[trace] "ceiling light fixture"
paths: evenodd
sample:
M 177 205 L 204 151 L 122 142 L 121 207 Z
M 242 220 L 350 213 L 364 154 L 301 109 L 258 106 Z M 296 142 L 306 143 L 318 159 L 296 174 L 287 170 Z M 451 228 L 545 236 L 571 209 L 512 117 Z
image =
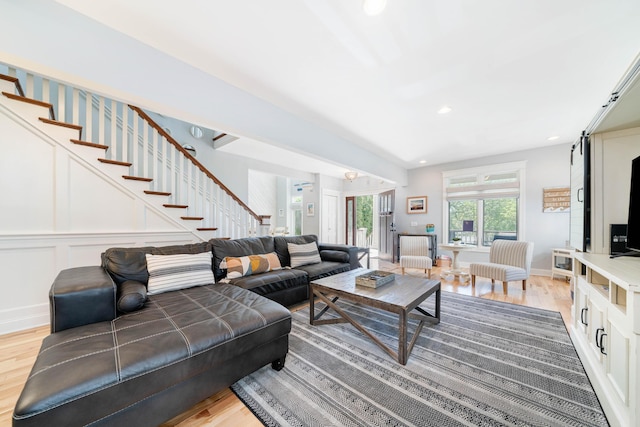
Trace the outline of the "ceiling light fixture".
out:
M 438 110 L 438 114 L 446 114 L 452 111 L 452 108 L 448 106 L 443 106 Z
M 425 164 L 426 162 L 426 160 L 420 160 L 419 163 L 421 164 Z
M 193 125 L 195 126 L 191 126 L 190 131 L 190 133 L 194 138 L 199 139 L 203 137 L 203 130 L 197 126 Z
M 345 174 L 345 178 L 351 181 L 352 181 L 357 178 L 358 174 L 356 171 L 347 171 Z
M 374 16 L 380 14 L 384 10 L 386 6 L 387 0 L 363 0 L 363 9 L 365 13 L 369 16 Z
M 549 141 L 553 141 L 559 139 L 559 136 L 555 135 L 553 136 L 551 136 L 546 139 Z

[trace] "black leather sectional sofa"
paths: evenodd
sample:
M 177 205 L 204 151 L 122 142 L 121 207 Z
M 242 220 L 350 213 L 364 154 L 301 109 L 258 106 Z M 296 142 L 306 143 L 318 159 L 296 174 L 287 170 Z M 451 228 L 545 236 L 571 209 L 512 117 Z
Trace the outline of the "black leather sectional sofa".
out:
M 318 243 L 315 236 L 290 237 L 260 237 L 232 240 L 214 239 L 208 242 L 164 247 L 112 248 L 103 253 L 101 266 L 81 267 L 61 271 L 50 290 L 51 334 L 44 340 L 39 354 L 14 411 L 13 422 L 14 427 L 52 425 L 70 426 L 81 425 L 104 426 L 117 425 L 154 426 L 170 419 L 270 362 L 275 370 L 282 369 L 288 349 L 288 337 L 291 327 L 290 311 L 283 306 L 308 299 L 308 281 L 358 267 L 356 248 L 342 245 L 318 245 L 321 261 L 291 269 L 287 243 Z M 146 263 L 146 255 L 204 254 L 212 253 L 212 268 L 216 283 L 149 295 L 145 295 L 149 278 Z M 283 268 L 227 280 L 221 264 L 225 257 L 238 257 L 275 252 Z
M 230 240 L 216 239 L 209 240 L 213 248 L 213 261 L 214 275 L 217 281 L 223 280 L 226 272 L 219 266 L 225 257 L 239 257 L 254 254 L 276 252 L 283 269 L 229 280 L 231 284 L 247 289 L 287 306 L 309 299 L 309 282 L 316 279 L 351 270 L 359 267 L 357 247 L 338 244 L 328 244 L 318 243 L 316 235 L 304 235 L 300 236 L 270 236 Z M 288 244 L 306 244 L 316 242 L 322 262 L 290 268 L 291 262 L 288 248 Z

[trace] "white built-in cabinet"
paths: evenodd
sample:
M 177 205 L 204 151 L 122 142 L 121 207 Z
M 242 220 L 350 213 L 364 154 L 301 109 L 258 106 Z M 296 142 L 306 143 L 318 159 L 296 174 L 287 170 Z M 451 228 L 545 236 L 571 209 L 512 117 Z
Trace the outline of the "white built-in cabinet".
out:
M 609 254 L 610 250 L 610 224 L 626 224 L 628 219 L 628 204 L 630 192 L 631 164 L 633 158 L 640 156 L 640 127 L 594 134 L 591 138 L 591 157 L 590 161 L 591 185 L 591 198 L 590 202 L 591 218 L 591 229 L 589 247 L 589 252 Z M 570 209 L 574 210 L 574 204 Z
M 626 257 L 611 259 L 605 254 L 578 253 L 574 255 L 574 271 L 575 289 L 571 335 L 576 349 L 611 425 L 636 427 L 640 425 L 640 345 L 640 258 L 630 258 Z

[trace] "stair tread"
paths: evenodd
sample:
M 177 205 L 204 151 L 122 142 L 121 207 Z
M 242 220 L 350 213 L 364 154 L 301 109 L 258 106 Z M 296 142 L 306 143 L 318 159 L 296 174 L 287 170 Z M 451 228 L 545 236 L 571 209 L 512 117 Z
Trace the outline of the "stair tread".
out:
M 108 159 L 100 158 L 97 160 L 103 163 L 104 163 L 117 165 L 129 167 L 133 164 L 132 163 Z
M 39 120 L 45 123 L 62 127 L 64 127 L 77 130 L 80 134 L 79 136 L 81 137 L 81 133 L 83 128 L 82 126 L 64 122 L 54 120 L 42 117 L 39 117 Z
M 0 74 L 0 79 L 8 81 L 14 84 L 16 87 L 20 95 L 24 97 L 24 92 L 21 86 L 19 79 L 16 77 L 3 74 Z
M 144 190 L 144 193 L 150 195 L 168 196 L 172 196 L 170 192 L 163 192 L 148 190 Z
M 140 177 L 125 175 L 121 176 L 125 179 L 130 180 L 141 181 L 148 182 L 152 182 L 153 180 L 152 178 Z
M 70 139 L 71 142 L 78 145 L 81 145 L 105 150 L 109 148 L 108 146 L 100 144 L 98 144 L 86 141 L 75 139 Z
M 188 205 L 169 204 L 163 204 L 164 207 L 169 208 L 188 208 Z
M 59 121 L 46 118 L 43 117 L 39 117 L 39 120 L 45 123 L 59 126 L 66 127 L 78 130 L 82 130 L 82 126 L 64 122 Z
M 186 220 L 201 220 L 205 218 L 201 217 L 192 217 L 185 216 L 181 217 L 181 219 Z
M 15 84 L 18 80 L 18 78 L 16 77 L 10 76 L 3 74 L 0 73 L 0 79 L 8 81 Z
M 46 102 L 40 101 L 30 98 L 25 97 L 20 95 L 16 95 L 8 92 L 3 91 L 2 94 L 7 97 L 11 99 L 43 107 L 49 109 L 50 114 L 51 118 L 55 120 L 55 116 L 52 104 Z
M 215 227 L 201 227 L 203 228 L 198 228 L 195 230 L 202 231 L 215 231 L 219 228 Z

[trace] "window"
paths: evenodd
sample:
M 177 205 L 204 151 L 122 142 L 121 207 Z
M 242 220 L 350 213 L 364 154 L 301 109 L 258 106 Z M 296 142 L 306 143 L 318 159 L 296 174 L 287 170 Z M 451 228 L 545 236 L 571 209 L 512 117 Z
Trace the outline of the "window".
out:
M 523 208 L 521 200 L 523 199 L 525 162 L 516 162 L 471 169 L 443 172 L 444 192 L 446 199 L 443 210 L 446 241 L 451 241 L 455 238 L 460 238 L 464 243 L 476 245 L 480 247 L 489 247 L 495 239 L 504 239 L 517 240 L 521 238 Z

